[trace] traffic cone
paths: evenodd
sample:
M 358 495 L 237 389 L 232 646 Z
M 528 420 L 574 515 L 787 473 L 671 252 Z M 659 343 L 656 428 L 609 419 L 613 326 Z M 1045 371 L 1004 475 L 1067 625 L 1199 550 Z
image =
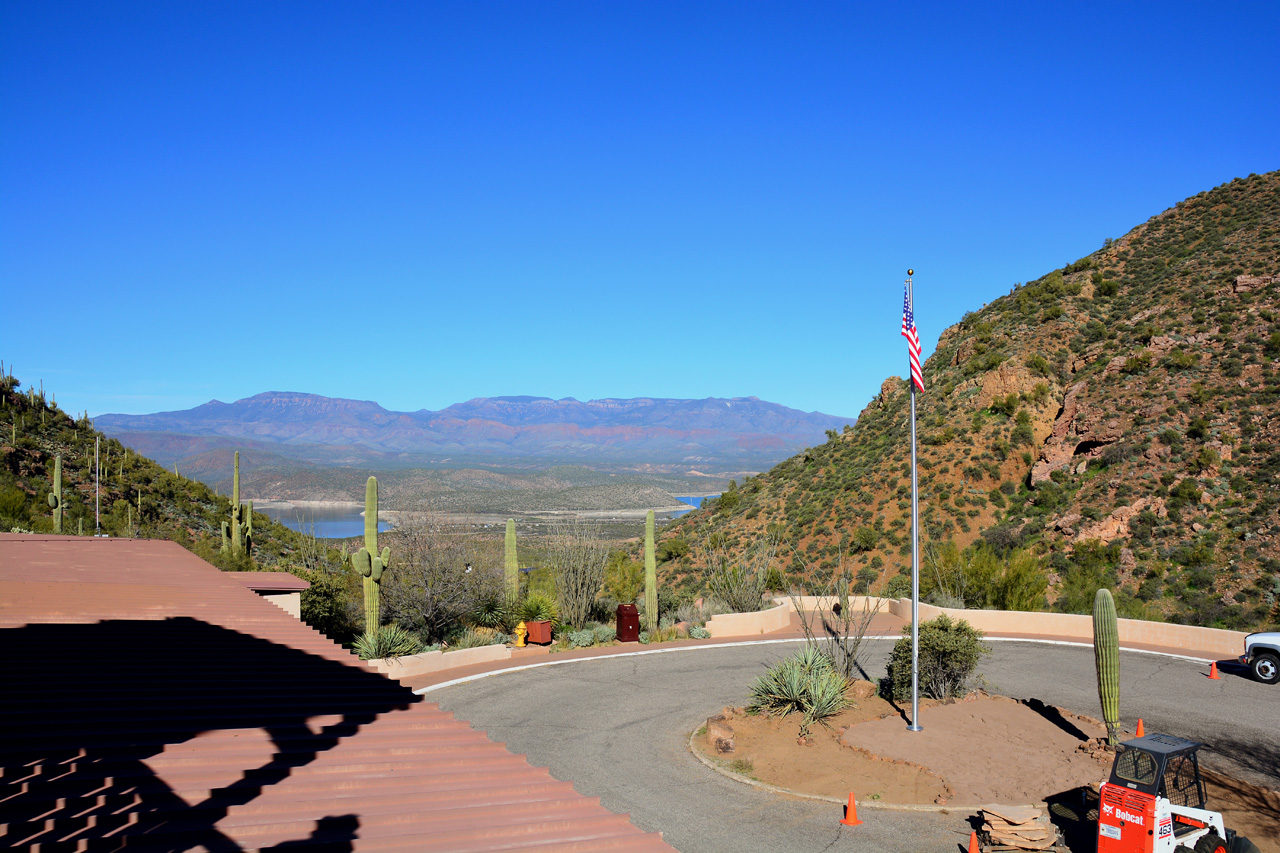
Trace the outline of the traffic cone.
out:
M 846 811 L 846 817 L 839 822 L 842 824 L 852 826 L 862 825 L 862 821 L 857 819 L 855 797 L 852 791 L 849 795 Z
M 967 853 L 981 853 L 976 832 L 971 830 L 971 834 Z
M 1210 673 L 1208 677 L 1212 680 L 1221 680 L 1218 673 L 1217 662 L 1213 661 L 1211 664 Z
M 1144 736 L 1144 727 L 1143 720 L 1140 718 L 1138 718 L 1135 736 L 1140 738 Z

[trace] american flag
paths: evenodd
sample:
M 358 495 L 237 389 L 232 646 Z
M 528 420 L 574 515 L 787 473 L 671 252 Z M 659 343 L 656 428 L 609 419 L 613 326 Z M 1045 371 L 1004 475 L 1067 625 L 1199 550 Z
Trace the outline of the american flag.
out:
M 907 339 L 910 358 L 911 379 L 915 386 L 920 392 L 924 391 L 921 363 L 920 359 L 921 349 L 918 333 L 914 318 L 911 294 L 909 285 L 904 287 L 904 302 L 902 326 L 901 334 Z

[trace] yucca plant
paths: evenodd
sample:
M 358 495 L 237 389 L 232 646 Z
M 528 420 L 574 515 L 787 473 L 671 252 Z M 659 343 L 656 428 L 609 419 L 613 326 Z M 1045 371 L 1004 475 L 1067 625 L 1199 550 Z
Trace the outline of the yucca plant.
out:
M 791 657 L 781 661 L 757 679 L 750 689 L 751 699 L 748 709 L 776 716 L 786 716 L 792 713 L 801 713 L 803 718 L 800 728 L 801 737 L 807 736 L 812 723 L 817 722 L 827 725 L 826 721 L 850 705 L 845 693 L 848 685 L 848 680 L 834 668 L 827 657 L 814 647 L 807 645 Z
M 382 626 L 373 632 L 366 632 L 355 640 L 354 649 L 361 660 L 385 659 L 392 660 L 405 656 L 416 654 L 422 649 L 422 643 L 416 635 L 394 624 Z

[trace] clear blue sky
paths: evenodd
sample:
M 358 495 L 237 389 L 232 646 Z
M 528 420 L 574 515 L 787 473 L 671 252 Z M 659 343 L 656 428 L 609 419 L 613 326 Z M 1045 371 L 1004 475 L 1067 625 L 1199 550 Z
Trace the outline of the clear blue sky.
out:
M 1038 3 L 450 2 L 0 2 L 0 356 L 26 384 L 42 381 L 68 411 L 151 413 L 282 389 L 377 401 L 391 409 L 440 408 L 472 397 L 517 394 L 578 398 L 756 396 L 800 409 L 855 416 L 889 375 L 907 373 L 906 347 L 898 331 L 905 268 L 916 268 L 918 322 L 927 355 L 946 326 L 1019 283 L 1086 254 L 1183 198 L 1237 177 L 1280 169 L 1280 3 Z

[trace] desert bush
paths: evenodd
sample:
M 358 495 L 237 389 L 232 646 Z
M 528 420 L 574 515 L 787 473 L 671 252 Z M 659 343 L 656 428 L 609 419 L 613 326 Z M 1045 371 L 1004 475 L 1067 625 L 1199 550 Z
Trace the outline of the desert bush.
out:
M 465 649 L 505 643 L 508 639 L 505 635 L 491 628 L 475 627 L 468 627 L 452 638 L 448 645 L 451 650 Z
M 607 544 L 596 527 L 583 524 L 565 524 L 555 527 L 547 541 L 548 561 L 553 569 L 559 618 L 567 625 L 578 627 L 585 625 L 591 614 L 593 604 L 602 587 L 609 555 Z
M 584 630 L 574 631 L 568 634 L 569 645 L 573 648 L 578 648 L 589 647 L 595 645 L 597 641 L 594 629 L 582 629 Z
M 595 639 L 596 643 L 601 644 L 612 642 L 616 639 L 616 629 L 608 625 L 601 625 L 594 628 Z
M 818 595 L 835 599 L 832 608 L 826 611 L 806 611 L 795 593 L 791 595 L 792 606 L 798 617 L 806 640 L 806 648 L 815 650 L 829 661 L 835 671 L 847 679 L 852 678 L 855 671 L 861 671 L 859 660 L 863 650 L 862 643 L 872 621 L 881 608 L 881 600 L 877 598 L 874 606 L 864 597 L 862 609 L 854 608 L 849 599 L 849 590 L 852 583 L 852 576 L 838 567 L 825 587 L 818 591 Z
M 848 680 L 832 666 L 831 661 L 814 646 L 807 645 L 794 655 L 775 664 L 751 686 L 749 709 L 771 715 L 784 717 L 792 713 L 801 713 L 803 718 L 800 728 L 800 736 L 806 736 L 812 723 L 817 722 L 827 725 L 826 720 L 848 707 L 849 701 L 845 694 L 848 684 Z
M 689 637 L 695 639 L 710 639 L 712 634 L 704 627 L 695 625 L 689 629 Z
M 372 633 L 367 631 L 355 640 L 354 649 L 361 660 L 392 659 L 419 653 L 423 645 L 419 638 L 412 633 L 395 624 L 382 626 Z
M 617 602 L 633 603 L 644 587 L 644 567 L 639 561 L 631 559 L 625 551 L 617 550 L 610 554 L 605 568 L 604 581 L 605 594 Z
M 982 641 L 982 634 L 964 620 L 952 620 L 945 615 L 919 625 L 919 689 L 921 694 L 929 698 L 944 699 L 962 696 L 966 691 L 980 661 L 991 650 Z M 888 666 L 887 679 L 889 691 L 896 701 L 910 700 L 912 679 L 911 662 L 912 645 L 909 625 L 903 629 L 904 637 L 895 644 Z
M 753 612 L 761 609 L 763 596 L 768 586 L 770 573 L 777 548 L 777 539 L 766 533 L 758 539 L 735 560 L 725 549 L 708 546 L 704 551 L 704 557 L 710 573 L 709 584 L 712 596 L 728 607 L 731 612 Z
M 442 640 L 456 630 L 485 598 L 500 593 L 502 586 L 500 565 L 494 555 L 486 552 L 471 538 L 458 535 L 432 515 L 405 515 L 399 526 L 385 536 L 393 556 L 392 566 L 384 575 L 381 594 L 383 614 L 390 620 L 432 642 Z

